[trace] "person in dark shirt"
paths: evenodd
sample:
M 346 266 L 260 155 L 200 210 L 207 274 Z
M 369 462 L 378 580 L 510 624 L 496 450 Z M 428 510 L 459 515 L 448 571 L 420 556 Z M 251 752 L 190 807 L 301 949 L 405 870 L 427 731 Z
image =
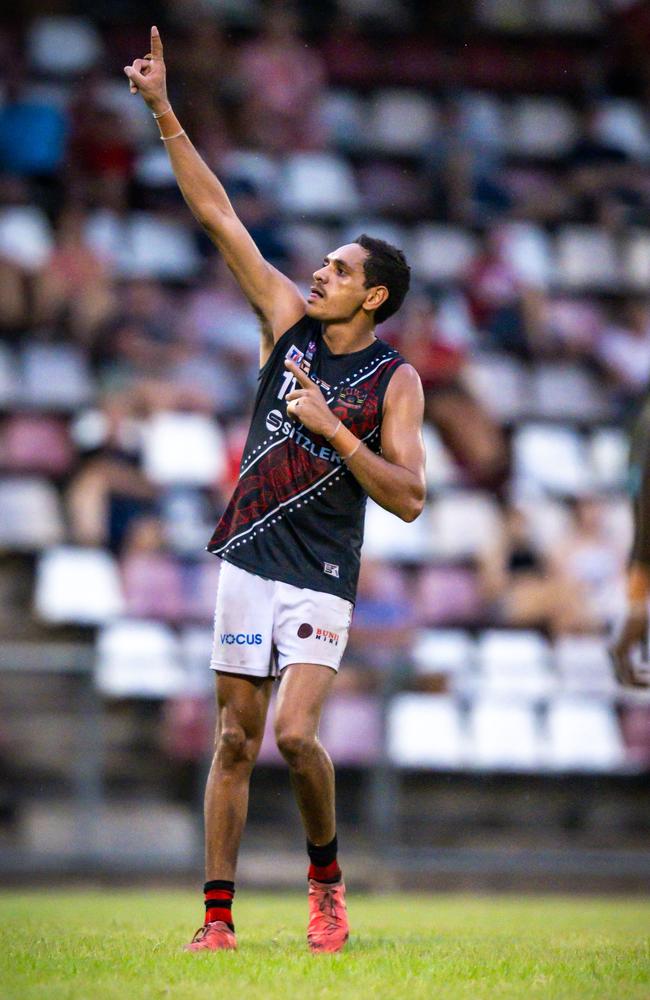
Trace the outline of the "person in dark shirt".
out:
M 237 947 L 231 913 L 237 857 L 247 810 L 250 775 L 260 748 L 274 676 L 280 677 L 275 726 L 277 744 L 287 763 L 306 834 L 309 859 L 309 948 L 314 952 L 339 952 L 348 936 L 345 890 L 337 858 L 333 764 L 317 737 L 322 706 L 331 688 L 347 639 L 357 582 L 366 496 L 408 522 L 420 515 L 425 499 L 422 386 L 415 370 L 394 350 L 375 336 L 375 326 L 396 311 L 408 290 L 409 270 L 401 250 L 365 235 L 325 256 L 306 301 L 292 281 L 266 261 L 232 207 L 223 187 L 199 156 L 173 112 L 167 96 L 162 46 L 157 28 L 151 28 L 151 53 L 125 68 L 132 93 L 140 93 L 156 119 L 184 200 L 222 255 L 259 318 L 261 327 L 259 386 L 236 489 L 208 547 L 223 559 L 218 589 L 212 666 L 216 673 L 218 717 L 216 744 L 205 799 L 206 849 L 205 922 L 187 948 L 192 951 L 230 949 Z
M 647 665 L 650 659 L 648 648 L 650 626 L 648 608 L 650 593 L 650 399 L 645 404 L 633 430 L 630 450 L 629 483 L 632 502 L 634 530 L 627 579 L 627 609 L 624 621 L 618 630 L 610 652 L 617 678 L 621 684 L 628 686 L 647 687 L 649 683 L 647 672 L 642 676 L 638 667 L 639 662 Z

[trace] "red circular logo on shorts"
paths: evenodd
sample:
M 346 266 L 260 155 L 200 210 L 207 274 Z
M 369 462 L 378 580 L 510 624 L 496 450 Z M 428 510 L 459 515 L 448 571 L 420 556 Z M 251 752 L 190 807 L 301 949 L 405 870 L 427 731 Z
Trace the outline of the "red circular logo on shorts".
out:
M 304 623 L 299 626 L 297 633 L 298 637 L 305 639 L 309 637 L 313 634 L 313 628 L 309 623 Z

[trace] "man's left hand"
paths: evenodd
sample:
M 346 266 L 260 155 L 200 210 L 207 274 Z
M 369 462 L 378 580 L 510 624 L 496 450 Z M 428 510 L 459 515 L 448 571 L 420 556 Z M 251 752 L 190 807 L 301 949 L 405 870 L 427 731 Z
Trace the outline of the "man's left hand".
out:
M 293 362 L 285 360 L 285 368 L 293 374 L 300 386 L 286 396 L 288 402 L 287 413 L 293 419 L 301 423 L 314 433 L 330 438 L 336 430 L 339 422 L 337 417 L 331 412 L 319 387 Z

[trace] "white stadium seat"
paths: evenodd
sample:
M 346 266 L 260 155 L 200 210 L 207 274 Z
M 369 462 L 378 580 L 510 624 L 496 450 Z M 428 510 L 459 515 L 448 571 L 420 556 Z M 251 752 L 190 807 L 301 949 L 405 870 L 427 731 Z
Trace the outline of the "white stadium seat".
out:
M 522 362 L 506 354 L 492 353 L 479 353 L 468 364 L 467 375 L 471 386 L 481 401 L 495 418 L 502 422 L 512 422 L 528 413 L 530 406 L 530 376 Z
M 119 570 L 114 559 L 106 550 L 66 546 L 61 546 L 50 550 L 41 556 L 37 566 L 35 593 L 35 604 L 38 615 L 46 621 L 57 624 L 99 625 L 109 621 L 121 613 L 124 605 Z
M 602 419 L 608 415 L 608 406 L 606 398 L 599 384 L 584 368 L 572 364 L 544 363 L 535 366 L 531 379 L 531 402 L 529 406 L 529 413 L 536 418 L 557 418 L 587 422 Z
M 425 281 L 441 283 L 461 279 L 465 274 L 476 251 L 476 240 L 464 230 L 453 226 L 426 224 L 421 224 L 415 228 L 407 246 L 407 256 L 415 275 Z
M 282 207 L 291 214 L 299 215 L 332 217 L 343 216 L 360 208 L 360 200 L 353 171 L 344 159 L 330 153 L 316 153 L 306 152 L 293 154 L 286 160 L 279 194 Z
M 366 513 L 364 543 L 364 555 L 369 558 L 386 559 L 393 559 L 397 561 L 422 563 L 429 561 L 433 553 L 430 519 L 430 509 L 427 505 L 419 518 L 410 523 L 404 522 L 369 500 Z
M 566 693 L 610 696 L 615 693 L 617 685 L 606 646 L 606 637 L 598 635 L 567 635 L 558 639 L 554 646 L 554 658 L 561 690 Z
M 629 438 L 623 430 L 616 428 L 608 427 L 595 430 L 590 437 L 588 448 L 590 462 L 594 484 L 600 491 L 622 491 L 626 485 L 629 447 Z
M 594 772 L 617 770 L 625 763 L 625 754 L 621 733 L 614 709 L 608 702 L 567 696 L 557 698 L 548 708 L 547 727 L 549 740 L 548 761 L 551 767 L 557 770 Z
M 403 693 L 393 698 L 388 708 L 387 731 L 388 757 L 393 763 L 401 767 L 458 768 L 463 762 L 464 740 L 460 713 L 456 701 L 445 695 Z
M 571 496 L 585 493 L 592 485 L 590 468 L 585 443 L 577 432 L 569 426 L 555 426 L 539 424 L 528 424 L 518 427 L 513 437 L 513 463 L 516 480 L 523 486 L 535 490 Z
M 511 771 L 526 771 L 538 769 L 543 757 L 541 735 L 534 710 L 527 702 L 488 696 L 480 699 L 474 704 L 469 717 L 469 757 L 471 766 L 481 769 Z
M 576 136 L 576 120 L 574 112 L 557 99 L 541 97 L 528 97 L 515 100 L 508 117 L 509 128 L 508 145 L 511 152 L 517 155 L 526 156 L 555 158 L 569 149 Z
M 374 94 L 368 103 L 364 125 L 364 136 L 369 149 L 396 154 L 413 154 L 421 156 L 424 147 L 434 139 L 436 133 L 437 119 L 436 109 L 431 99 L 419 92 L 402 89 L 380 91 Z
M 442 560 L 460 560 L 473 557 L 485 546 L 486 540 L 494 536 L 500 523 L 500 516 L 495 500 L 489 494 L 476 491 L 454 491 L 435 499 L 431 510 L 432 542 L 435 555 Z
M 104 628 L 98 637 L 95 679 L 98 689 L 106 696 L 116 698 L 143 698 L 164 699 L 185 692 L 187 688 L 185 672 L 182 667 L 177 638 L 171 628 L 158 622 L 131 620 L 123 620 L 114 623 Z
M 421 675 L 434 674 L 455 674 L 462 673 L 472 668 L 475 660 L 476 650 L 474 641 L 466 631 L 459 629 L 423 629 L 418 632 L 415 638 L 411 654 L 416 673 Z
M 0 478 L 0 549 L 14 551 L 37 551 L 60 543 L 64 536 L 64 526 L 58 492 L 52 484 L 43 479 L 22 477 Z
M 216 422 L 203 415 L 171 412 L 159 412 L 150 419 L 144 429 L 143 464 L 146 475 L 155 482 L 164 485 L 180 484 L 199 486 L 210 486 L 218 483 L 223 473 L 225 464 L 225 450 L 222 432 Z
M 556 243 L 556 262 L 558 283 L 565 288 L 573 290 L 587 289 L 606 290 L 618 287 L 621 278 L 618 254 L 612 237 L 603 230 L 583 225 L 566 226 L 559 232 Z

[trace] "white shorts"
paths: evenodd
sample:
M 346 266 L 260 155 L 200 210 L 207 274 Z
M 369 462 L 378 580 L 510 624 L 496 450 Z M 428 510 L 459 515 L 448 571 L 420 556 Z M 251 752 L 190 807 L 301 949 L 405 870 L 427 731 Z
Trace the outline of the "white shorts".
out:
M 333 595 L 263 578 L 222 560 L 217 595 L 213 649 L 210 666 L 213 670 L 262 677 L 277 677 L 285 667 L 294 663 L 310 663 L 324 665 L 337 671 L 347 643 L 353 607 L 350 602 Z

